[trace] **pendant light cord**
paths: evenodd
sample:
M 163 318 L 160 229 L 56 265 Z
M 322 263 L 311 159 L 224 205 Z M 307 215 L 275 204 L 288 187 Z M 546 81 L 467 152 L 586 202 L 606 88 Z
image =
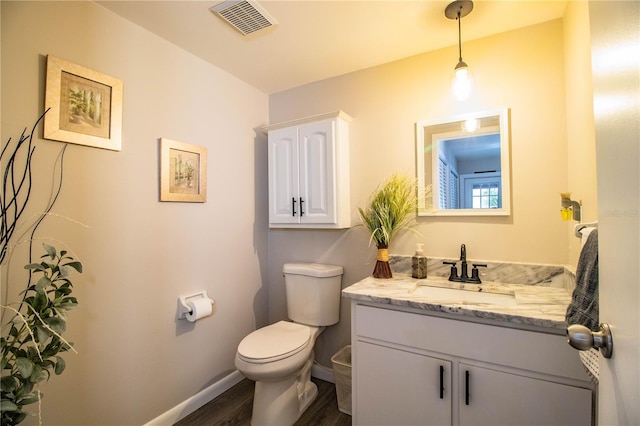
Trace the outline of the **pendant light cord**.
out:
M 462 62 L 461 45 L 461 14 L 460 10 L 458 10 L 457 17 L 459 28 L 459 62 Z

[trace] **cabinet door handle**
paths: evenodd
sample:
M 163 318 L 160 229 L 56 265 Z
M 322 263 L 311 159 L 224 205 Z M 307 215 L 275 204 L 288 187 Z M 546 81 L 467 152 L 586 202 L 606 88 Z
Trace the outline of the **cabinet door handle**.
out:
M 470 374 L 469 370 L 465 370 L 465 405 L 470 405 Z
M 293 196 L 292 198 L 292 216 L 295 217 L 296 215 L 296 200 Z
M 300 216 L 301 218 L 304 214 L 304 212 L 303 205 L 304 201 L 301 196 L 300 199 Z
M 439 367 L 440 371 L 440 399 L 444 399 L 444 366 L 441 366 Z

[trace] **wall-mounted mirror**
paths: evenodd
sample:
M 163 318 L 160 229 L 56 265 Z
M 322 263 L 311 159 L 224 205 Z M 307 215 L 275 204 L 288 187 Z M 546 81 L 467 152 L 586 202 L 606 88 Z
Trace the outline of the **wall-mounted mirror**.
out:
M 511 194 L 510 189 L 510 138 L 509 110 L 505 108 L 497 110 L 466 114 L 441 120 L 423 120 L 416 123 L 417 178 L 419 199 L 418 206 L 418 216 L 471 216 L 510 215 Z

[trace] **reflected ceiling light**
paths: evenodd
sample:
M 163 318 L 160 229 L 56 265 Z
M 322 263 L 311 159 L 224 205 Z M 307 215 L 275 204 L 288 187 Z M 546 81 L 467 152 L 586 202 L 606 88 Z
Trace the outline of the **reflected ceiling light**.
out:
M 454 97 L 458 100 L 464 100 L 468 98 L 473 88 L 473 81 L 469 72 L 468 65 L 462 60 L 461 43 L 461 19 L 469 14 L 473 9 L 473 2 L 470 0 L 456 0 L 448 5 L 445 10 L 445 16 L 450 19 L 456 19 L 458 23 L 459 60 L 455 68 L 452 83 L 452 92 Z
M 468 119 L 462 122 L 462 126 L 461 127 L 463 132 L 473 132 L 477 130 L 480 126 L 479 120 L 474 118 L 475 119 Z

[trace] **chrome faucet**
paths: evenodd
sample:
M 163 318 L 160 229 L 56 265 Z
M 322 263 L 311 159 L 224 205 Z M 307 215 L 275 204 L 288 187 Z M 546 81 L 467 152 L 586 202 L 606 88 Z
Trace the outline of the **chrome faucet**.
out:
M 478 267 L 487 267 L 487 264 L 473 264 L 472 274 L 470 278 L 468 275 L 468 269 L 466 249 L 466 245 L 462 243 L 460 250 L 461 274 L 458 277 L 457 268 L 457 261 L 444 261 L 443 264 L 451 265 L 450 275 L 448 279 L 450 281 L 458 282 L 469 283 L 481 284 Z

